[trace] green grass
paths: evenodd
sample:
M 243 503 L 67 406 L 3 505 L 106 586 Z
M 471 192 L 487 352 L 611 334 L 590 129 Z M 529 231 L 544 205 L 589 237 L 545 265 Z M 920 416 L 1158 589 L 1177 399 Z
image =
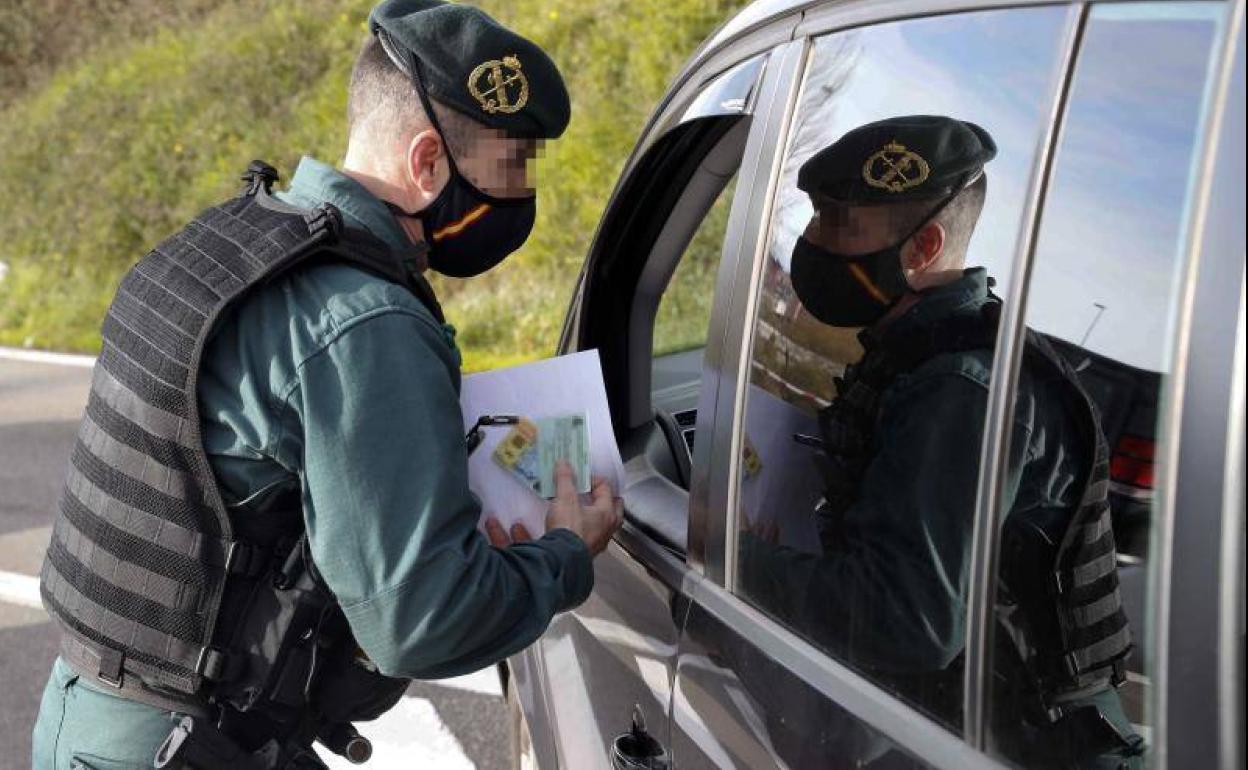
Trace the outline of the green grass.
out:
M 5 148 L 0 170 L 0 258 L 11 270 L 0 286 L 0 344 L 91 352 L 99 348 L 98 326 L 122 273 L 151 247 L 201 209 L 233 194 L 239 172 L 251 158 L 265 158 L 289 175 L 303 153 L 335 163 L 343 156 L 346 82 L 372 1 L 198 0 L 178 15 L 150 13 L 150 20 L 122 3 L 93 0 L 79 10 L 113 20 L 102 42 L 76 56 L 44 57 L 0 37 L 0 65 L 14 59 L 34 75 L 0 81 L 0 146 Z M 563 139 L 550 145 L 539 165 L 538 222 L 526 247 L 494 272 L 468 281 L 434 278 L 449 317 L 457 326 L 468 370 L 528 361 L 552 353 L 575 279 L 608 195 L 642 125 L 684 59 L 710 30 L 742 3 L 737 0 L 622 0 L 591 4 L 575 0 L 488 0 L 478 3 L 502 21 L 547 48 L 565 73 L 573 100 L 573 120 Z M 709 306 L 709 296 L 673 296 L 672 307 L 687 308 L 690 319 Z M 719 249 L 698 263 L 711 270 Z M 690 291 L 706 292 L 704 284 L 689 280 Z

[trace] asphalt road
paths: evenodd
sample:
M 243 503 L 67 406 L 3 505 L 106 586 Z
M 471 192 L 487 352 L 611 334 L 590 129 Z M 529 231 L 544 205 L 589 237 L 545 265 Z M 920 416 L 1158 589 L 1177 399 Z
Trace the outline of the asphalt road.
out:
M 89 367 L 11 360 L 0 353 L 0 770 L 19 770 L 29 767 L 30 734 L 47 674 L 55 655 L 57 634 L 45 613 L 21 586 L 34 586 L 29 577 L 37 576 L 47 542 L 65 468 L 90 383 Z M 493 769 L 509 767 L 506 714 L 492 670 L 456 680 L 414 683 L 398 708 L 375 723 L 361 726 L 361 732 L 375 741 L 375 757 L 366 767 L 378 770 L 400 767 Z

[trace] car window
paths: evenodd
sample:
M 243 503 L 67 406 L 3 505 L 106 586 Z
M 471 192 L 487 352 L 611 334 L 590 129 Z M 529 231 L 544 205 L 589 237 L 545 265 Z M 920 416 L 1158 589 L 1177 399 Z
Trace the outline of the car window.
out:
M 768 54 L 761 54 L 710 76 L 705 82 L 687 87 L 665 105 L 641 143 L 604 216 L 589 257 L 575 328 L 575 346 L 599 353 L 614 428 L 629 472 L 624 497 L 626 518 L 665 547 L 681 555 L 686 551 L 691 453 L 710 310 L 733 198 L 734 180 L 751 133 L 756 86 L 764 72 Z
M 1155 457 L 1163 454 L 1157 411 L 1172 369 L 1172 339 L 1183 265 L 1182 230 L 1201 119 L 1202 96 L 1223 3 L 1140 3 L 1093 7 L 1085 26 L 1039 231 L 1027 295 L 1025 322 L 1065 363 L 1095 409 L 1095 424 L 1081 399 L 1029 343 L 1020 374 L 1009 471 L 1004 496 L 996 634 L 1016 639 L 1028 623 L 1041 643 L 996 645 L 993 703 L 996 748 L 1023 765 L 1117 761 L 1146 750 L 1153 720 L 1146 705 L 1151 684 L 1146 628 L 1153 605 L 1147 590 L 1151 535 L 1160 508 L 1154 491 Z M 1101 428 L 1107 469 L 1096 471 L 1095 441 L 1081 425 Z M 1108 477 L 1104 502 L 1079 504 L 1093 482 Z M 1037 679 L 1048 683 L 1037 691 L 1016 684 Z M 1073 755 L 1053 756 L 1058 743 Z M 1037 562 L 1055 565 L 1038 571 Z
M 831 34 L 814 41 L 782 165 L 756 306 L 743 420 L 736 506 L 735 592 L 841 661 L 951 727 L 960 722 L 968 576 L 984 417 L 992 368 L 992 338 L 949 353 L 935 349 L 903 366 L 933 330 L 963 320 L 978 331 L 993 292 L 1005 289 L 1024 214 L 1026 193 L 1046 126 L 1068 11 L 1046 7 L 960 14 L 893 22 Z M 934 260 L 904 281 L 944 280 L 925 289 L 918 304 L 892 302 L 905 290 L 881 300 L 849 265 L 903 265 L 901 255 L 865 258 L 904 241 L 906 254 L 917 254 L 913 227 L 944 234 L 926 253 Z M 981 176 L 976 165 L 959 166 L 930 131 L 946 131 L 968 157 L 990 158 Z M 900 135 L 876 122 L 902 117 Z M 858 243 L 834 248 L 822 234 Z M 863 359 L 864 338 L 877 353 Z M 886 339 L 863 328 L 891 329 Z M 874 136 L 866 146 L 853 137 Z
M 663 293 L 655 319 L 653 342 L 653 355 L 657 358 L 704 348 L 707 338 L 716 277 L 735 186 L 735 173 L 702 221 L 677 265 L 674 273 Z

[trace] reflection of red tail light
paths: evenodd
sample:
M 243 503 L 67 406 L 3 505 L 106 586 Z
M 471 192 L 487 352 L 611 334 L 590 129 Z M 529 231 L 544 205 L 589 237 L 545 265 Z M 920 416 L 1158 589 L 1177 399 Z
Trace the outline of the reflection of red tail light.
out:
M 1112 481 L 1141 489 L 1152 490 L 1154 481 L 1154 462 L 1155 442 L 1138 436 L 1123 435 L 1119 440 L 1111 458 L 1110 475 Z

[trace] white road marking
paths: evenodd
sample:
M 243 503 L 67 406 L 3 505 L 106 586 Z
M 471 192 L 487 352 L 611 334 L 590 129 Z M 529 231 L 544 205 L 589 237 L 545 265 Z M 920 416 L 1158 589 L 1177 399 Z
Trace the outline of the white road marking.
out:
M 36 609 L 43 609 L 39 589 L 39 578 L 31 576 L 0 570 L 0 601 L 24 607 Z
M 36 350 L 29 350 L 17 348 L 0 347 L 0 359 L 5 359 L 29 362 L 90 368 L 95 364 L 96 360 L 94 356 L 60 353 Z
M 439 717 L 432 703 L 424 698 L 406 696 L 395 707 L 372 722 L 356 723 L 357 730 L 373 744 L 373 755 L 365 766 L 371 770 L 407 770 L 411 768 L 426 770 L 472 770 L 474 765 L 465 754 L 461 745 Z M 317 752 L 332 770 L 353 770 L 357 767 L 344 758 L 331 753 L 318 744 Z

